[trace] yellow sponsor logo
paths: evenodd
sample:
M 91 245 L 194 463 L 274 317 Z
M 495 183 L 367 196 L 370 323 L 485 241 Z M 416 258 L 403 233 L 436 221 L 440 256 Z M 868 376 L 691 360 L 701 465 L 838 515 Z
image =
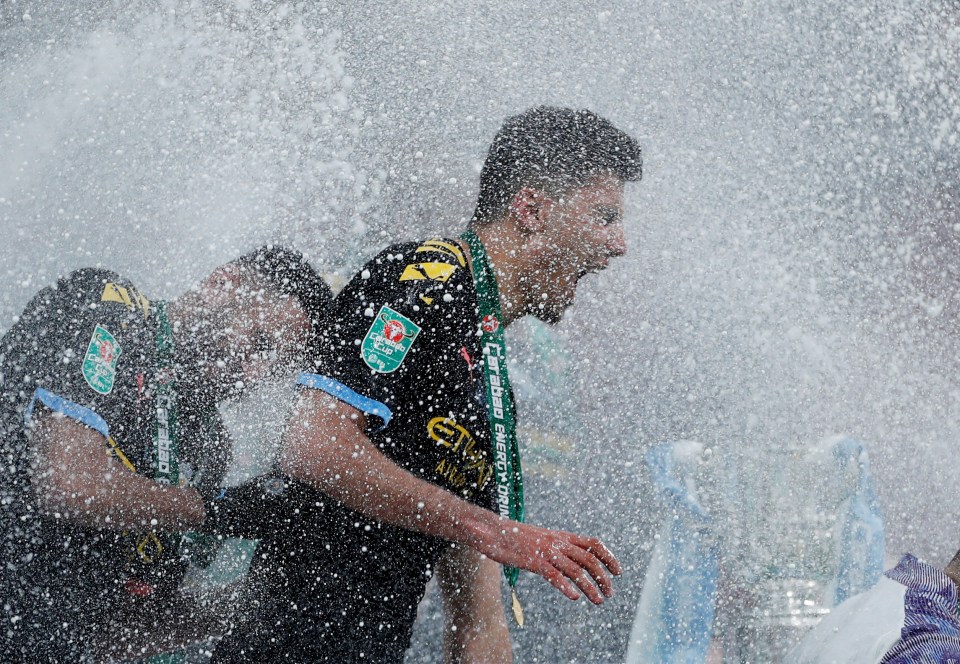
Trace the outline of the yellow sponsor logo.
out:
M 140 560 L 148 564 L 153 562 L 162 553 L 164 549 L 157 535 L 153 532 L 142 536 L 137 540 L 136 550 Z
M 436 417 L 429 421 L 427 427 L 430 437 L 444 447 L 450 448 L 455 452 L 462 450 L 464 455 L 473 456 L 476 443 L 472 434 L 464 427 L 451 418 L 447 417 Z
M 479 449 L 476 441 L 471 432 L 450 417 L 436 417 L 429 421 L 427 427 L 428 435 L 442 447 L 449 450 L 448 457 L 437 466 L 436 472 L 457 487 L 466 483 L 466 474 L 474 475 L 477 488 L 482 488 L 492 475 L 493 469 L 483 452 Z
M 458 245 L 440 240 L 433 239 L 427 241 L 422 245 L 416 249 L 415 253 L 431 252 L 440 253 L 452 257 L 457 260 L 461 267 L 466 267 L 466 260 L 462 250 Z
M 115 302 L 123 304 L 131 311 L 140 309 L 146 319 L 148 315 L 149 309 L 149 300 L 144 296 L 132 288 L 125 288 L 109 281 L 105 286 L 101 296 L 101 301 L 106 302 Z
M 466 476 L 460 470 L 456 464 L 448 461 L 442 458 L 435 469 L 436 478 L 446 481 L 451 488 L 456 489 L 463 488 L 467 482 Z
M 456 271 L 459 267 L 443 262 L 426 262 L 407 265 L 399 280 L 400 282 L 411 281 L 431 280 L 441 282 L 446 282 Z

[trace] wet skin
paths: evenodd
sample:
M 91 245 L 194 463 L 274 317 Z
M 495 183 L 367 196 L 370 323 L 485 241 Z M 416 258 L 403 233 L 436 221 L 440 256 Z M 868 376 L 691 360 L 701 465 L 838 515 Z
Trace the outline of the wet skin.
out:
M 525 276 L 526 312 L 548 323 L 558 323 L 567 308 L 573 303 L 577 285 L 583 276 L 606 268 L 611 258 L 625 255 L 627 248 L 623 220 L 624 198 L 624 183 L 612 174 L 592 177 L 585 186 L 573 189 L 564 196 L 544 201 L 541 212 L 544 216 L 544 229 L 529 240 L 527 250 L 530 255 L 532 268 Z

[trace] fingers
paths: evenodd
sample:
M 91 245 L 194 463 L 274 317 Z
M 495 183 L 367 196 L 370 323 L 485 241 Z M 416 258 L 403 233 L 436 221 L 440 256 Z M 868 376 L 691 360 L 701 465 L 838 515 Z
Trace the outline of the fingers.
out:
M 504 538 L 501 543 L 501 547 L 495 547 L 483 552 L 492 559 L 504 565 L 517 567 L 529 571 L 542 577 L 568 598 L 575 601 L 581 598 L 576 585 L 570 581 L 551 563 L 549 553 L 544 550 L 544 544 L 552 540 L 556 541 L 555 534 L 548 530 L 526 524 L 515 523 L 512 528 L 504 529 L 500 531 Z
M 565 553 L 571 559 L 581 568 L 590 574 L 597 584 L 605 597 L 612 597 L 614 593 L 612 578 L 600 561 L 588 550 L 574 546 L 569 546 Z
M 569 541 L 592 554 L 614 575 L 620 575 L 622 571 L 621 565 L 614 555 L 596 538 L 571 535 Z
M 568 578 L 595 604 L 600 605 L 605 597 L 612 597 L 614 593 L 613 582 L 610 573 L 619 575 L 622 571 L 619 563 L 615 557 L 598 539 L 571 534 L 565 534 L 564 540 L 555 540 L 551 546 L 553 553 L 550 562 Z
M 551 558 L 550 562 L 555 567 L 565 576 L 575 583 L 580 590 L 593 604 L 598 605 L 602 604 L 604 600 L 603 596 L 594 583 L 593 580 L 586 570 L 563 553 L 557 552 Z
M 621 574 L 621 567 L 614 555 L 596 538 L 581 536 L 571 533 L 550 530 L 527 524 L 515 524 L 508 541 L 513 540 L 510 552 L 491 551 L 487 555 L 504 564 L 524 568 L 541 576 L 572 601 L 579 599 L 582 592 L 596 606 L 602 604 L 605 597 L 613 597 L 614 589 L 611 575 Z M 525 546 L 517 546 L 524 541 Z
M 545 569 L 531 570 L 540 575 L 558 590 L 571 600 L 575 601 L 579 599 L 581 595 L 577 590 L 575 585 L 565 578 L 563 574 L 554 566 L 548 564 Z

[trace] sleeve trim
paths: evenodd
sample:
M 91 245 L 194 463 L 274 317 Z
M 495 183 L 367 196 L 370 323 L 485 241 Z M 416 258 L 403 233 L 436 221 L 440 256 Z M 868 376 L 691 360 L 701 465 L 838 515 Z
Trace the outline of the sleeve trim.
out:
M 42 388 L 37 388 L 23 415 L 25 425 L 30 423 L 37 400 L 42 403 L 53 412 L 59 413 L 101 433 L 105 438 L 109 438 L 109 427 L 104 419 L 94 411 L 57 395 Z
M 357 393 L 345 385 L 333 379 L 320 375 L 303 372 L 298 375 L 296 383 L 312 389 L 317 389 L 325 392 L 361 411 L 365 414 L 374 415 L 382 420 L 381 430 L 388 425 L 392 417 L 392 412 L 385 404 Z

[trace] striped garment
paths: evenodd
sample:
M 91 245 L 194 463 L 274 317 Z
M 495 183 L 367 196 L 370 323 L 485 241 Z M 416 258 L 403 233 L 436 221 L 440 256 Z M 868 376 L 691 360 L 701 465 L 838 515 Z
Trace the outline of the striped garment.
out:
M 900 638 L 881 660 L 881 664 L 924 664 L 928 663 L 947 664 L 960 664 L 960 616 L 958 612 L 958 597 L 957 586 L 942 570 L 920 561 L 911 554 L 905 554 L 896 567 L 886 572 L 886 576 L 906 587 L 904 598 L 904 619 Z

